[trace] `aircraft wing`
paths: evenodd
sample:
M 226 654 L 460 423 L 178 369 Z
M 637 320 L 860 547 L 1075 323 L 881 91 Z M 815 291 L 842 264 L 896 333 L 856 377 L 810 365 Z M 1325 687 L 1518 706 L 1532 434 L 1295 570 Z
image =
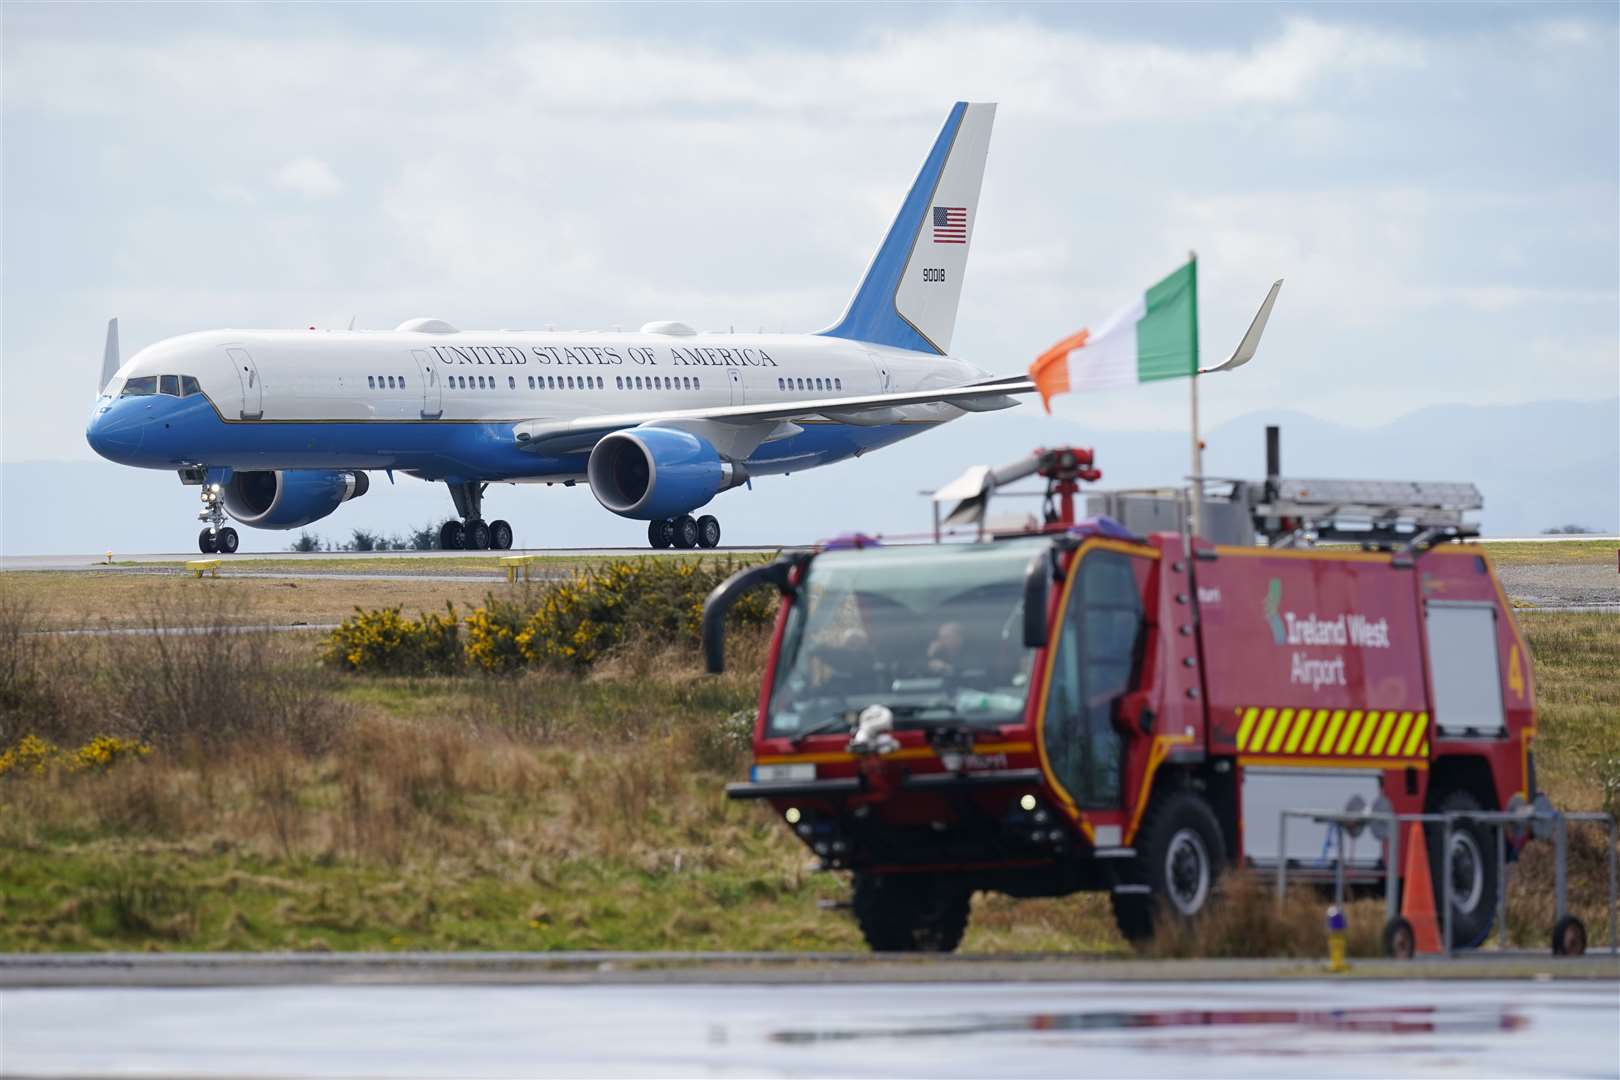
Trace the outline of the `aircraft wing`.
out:
M 904 407 L 945 403 L 967 411 L 994 411 L 1015 406 L 1017 402 L 1009 395 L 1034 392 L 1034 385 L 1026 375 L 995 378 L 977 383 L 928 390 L 747 405 L 596 415 L 563 420 L 540 419 L 518 422 L 513 428 L 514 438 L 523 449 L 549 453 L 565 453 L 588 449 L 604 434 L 643 425 L 677 427 L 705 435 L 731 456 L 742 456 L 767 439 L 795 433 L 793 421 L 822 419 L 859 426 L 877 426 L 905 419 Z

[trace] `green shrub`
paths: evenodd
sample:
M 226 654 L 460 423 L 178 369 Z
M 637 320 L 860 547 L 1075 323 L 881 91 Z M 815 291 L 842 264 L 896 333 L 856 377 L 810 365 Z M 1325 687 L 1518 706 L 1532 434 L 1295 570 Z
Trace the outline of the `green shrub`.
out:
M 358 610 L 331 633 L 324 658 L 330 664 L 348 670 L 401 674 L 452 673 L 460 669 L 462 659 L 457 620 L 453 608 L 449 604 L 445 615 L 423 613 L 418 620 L 404 618 L 399 607 Z
M 538 605 L 514 639 L 524 658 L 532 663 L 557 662 L 578 668 L 587 667 L 620 645 L 635 641 L 697 644 L 704 600 L 713 588 L 745 563 L 730 559 L 710 563 L 699 559 L 643 559 L 617 561 L 579 572 L 572 581 L 556 585 L 541 594 Z M 731 610 L 733 626 L 763 625 L 774 616 L 776 596 L 761 589 L 743 598 Z

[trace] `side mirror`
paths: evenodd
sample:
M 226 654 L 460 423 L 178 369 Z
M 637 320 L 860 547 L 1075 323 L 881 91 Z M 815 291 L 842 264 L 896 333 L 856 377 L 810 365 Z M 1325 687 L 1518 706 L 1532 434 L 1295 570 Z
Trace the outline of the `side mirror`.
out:
M 741 595 L 762 584 L 774 584 L 783 596 L 791 592 L 790 573 L 794 566 L 804 561 L 808 556 L 797 555 L 778 559 L 770 563 L 748 568 L 732 575 L 713 590 L 705 600 L 701 622 L 701 635 L 706 669 L 709 674 L 721 674 L 724 670 L 725 616 Z
M 1028 648 L 1040 648 L 1046 646 L 1049 640 L 1047 614 L 1051 576 L 1049 568 L 1049 552 L 1044 550 L 1030 560 L 1025 573 L 1023 595 L 1023 645 Z

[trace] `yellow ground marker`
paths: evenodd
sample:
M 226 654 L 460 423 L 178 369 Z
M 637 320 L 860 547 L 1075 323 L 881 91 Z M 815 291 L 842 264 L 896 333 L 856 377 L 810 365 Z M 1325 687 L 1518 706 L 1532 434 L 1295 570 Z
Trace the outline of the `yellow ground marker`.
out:
M 206 571 L 214 577 L 218 577 L 218 571 L 221 565 L 221 559 L 198 559 L 185 562 L 185 567 L 194 573 L 199 580 Z
M 499 562 L 504 569 L 509 583 L 515 583 L 520 569 L 525 583 L 530 580 L 531 565 L 541 557 L 534 555 L 522 555 L 502 557 Z

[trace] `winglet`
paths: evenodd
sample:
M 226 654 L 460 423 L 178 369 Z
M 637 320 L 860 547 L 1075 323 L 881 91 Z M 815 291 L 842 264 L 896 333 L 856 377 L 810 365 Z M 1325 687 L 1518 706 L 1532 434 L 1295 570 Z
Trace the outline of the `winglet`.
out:
M 118 318 L 109 319 L 101 375 L 98 391 L 105 390 L 121 365 L 118 329 Z
M 1243 338 L 1231 356 L 1221 364 L 1198 370 L 1199 375 L 1233 370 L 1249 362 L 1253 357 L 1266 326 L 1275 301 L 1283 283 L 1283 279 L 1278 279 L 1273 285 Z

